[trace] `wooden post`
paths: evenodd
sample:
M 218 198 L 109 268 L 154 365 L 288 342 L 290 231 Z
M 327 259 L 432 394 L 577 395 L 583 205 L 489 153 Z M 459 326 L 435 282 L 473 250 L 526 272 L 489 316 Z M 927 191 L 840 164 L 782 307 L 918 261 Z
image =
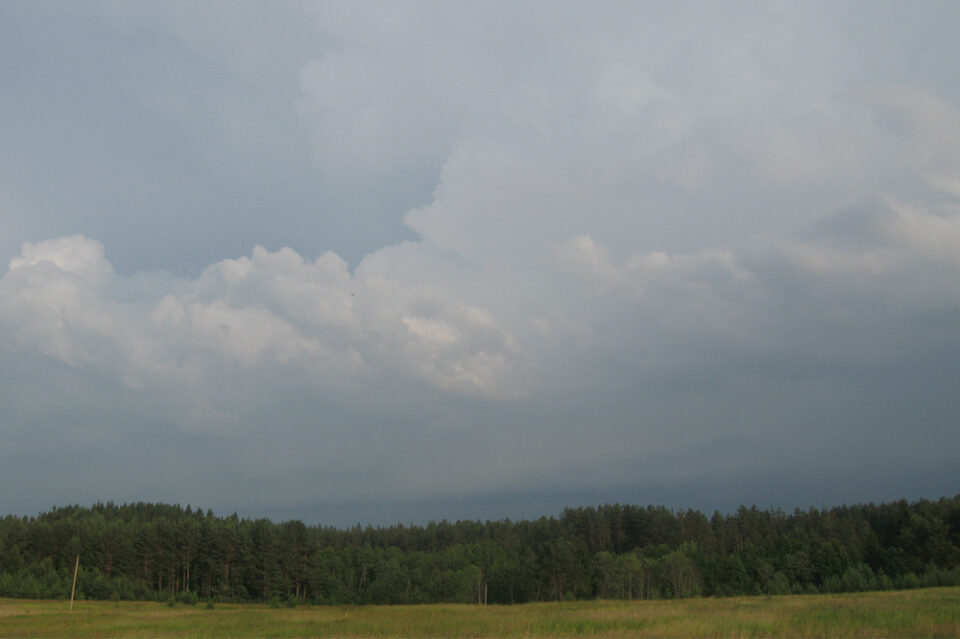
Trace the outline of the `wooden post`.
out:
M 71 613 L 73 609 L 74 598 L 77 578 L 79 565 L 79 553 L 76 559 L 75 569 L 73 578 L 73 582 L 71 591 L 70 608 Z

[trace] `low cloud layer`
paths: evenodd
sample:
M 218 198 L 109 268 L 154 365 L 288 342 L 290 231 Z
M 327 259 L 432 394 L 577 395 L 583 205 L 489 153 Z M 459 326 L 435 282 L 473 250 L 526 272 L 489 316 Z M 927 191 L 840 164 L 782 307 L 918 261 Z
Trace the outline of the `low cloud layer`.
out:
M 65 141 L 61 176 L 45 187 L 34 175 L 48 139 L 15 164 L 24 182 L 0 181 L 9 266 L 0 279 L 0 480 L 16 489 L 3 506 L 17 513 L 74 501 L 152 499 L 335 523 L 452 517 L 536 516 L 576 503 L 615 500 L 723 509 L 742 502 L 794 506 L 946 494 L 956 490 L 960 402 L 960 84 L 930 61 L 959 53 L 946 23 L 960 24 L 958 12 L 937 4 L 929 17 L 903 5 L 877 6 L 867 14 L 815 4 L 792 8 L 616 6 L 594 15 L 575 5 L 544 16 L 536 5 L 289 5 L 261 25 L 254 2 L 225 24 L 220 11 L 104 4 L 75 7 L 80 70 L 95 57 L 85 31 L 104 34 L 112 51 L 131 33 L 162 35 L 161 52 L 131 51 L 153 81 L 125 76 L 116 88 L 137 99 L 117 107 L 129 129 L 105 136 L 99 147 Z M 59 19 L 8 6 L 21 26 Z M 21 95 L 0 114 L 9 123 L 29 100 Z M 66 123 L 92 117 L 63 111 L 53 115 Z M 11 86 L 39 91 L 22 72 Z M 77 197 L 73 180 L 87 181 L 90 196 Z M 90 151 L 90 168 L 70 163 Z M 239 55 L 251 41 L 260 55 Z

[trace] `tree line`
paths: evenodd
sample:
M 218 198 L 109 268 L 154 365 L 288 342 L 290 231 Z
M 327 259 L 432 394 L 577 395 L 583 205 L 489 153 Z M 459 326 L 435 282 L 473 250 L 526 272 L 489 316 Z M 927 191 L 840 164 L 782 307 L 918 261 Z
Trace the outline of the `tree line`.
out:
M 186 506 L 145 503 L 61 507 L 34 517 L 8 516 L 0 520 L 0 597 L 61 598 L 69 596 L 76 556 L 80 557 L 77 598 L 184 601 L 260 601 L 327 604 L 476 603 L 512 603 L 597 598 L 631 599 L 856 591 L 960 584 L 960 495 L 949 498 L 785 512 L 743 507 L 729 514 L 616 504 L 566 510 L 559 516 L 527 521 L 445 521 L 409 526 L 336 528 L 231 516 L 222 517 Z

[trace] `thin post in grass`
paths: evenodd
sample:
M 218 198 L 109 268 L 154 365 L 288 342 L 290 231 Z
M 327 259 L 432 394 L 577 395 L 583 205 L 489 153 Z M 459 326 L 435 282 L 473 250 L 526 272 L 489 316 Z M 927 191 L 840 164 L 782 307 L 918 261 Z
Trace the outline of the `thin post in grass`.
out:
M 76 559 L 75 568 L 72 585 L 70 603 L 70 611 L 72 612 L 73 608 L 75 591 L 78 572 L 79 564 L 79 553 Z

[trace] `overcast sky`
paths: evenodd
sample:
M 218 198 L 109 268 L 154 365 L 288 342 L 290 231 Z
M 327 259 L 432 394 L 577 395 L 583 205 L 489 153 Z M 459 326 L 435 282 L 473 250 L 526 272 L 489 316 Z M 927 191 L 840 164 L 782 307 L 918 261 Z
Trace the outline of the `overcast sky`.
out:
M 156 501 L 342 526 L 466 518 L 539 517 L 572 506 L 616 501 L 726 511 L 744 505 L 803 507 L 952 495 L 960 489 L 960 9 L 956 2 L 242 2 L 51 2 L 11 0 L 0 9 L 0 512 L 30 514 L 68 503 Z

